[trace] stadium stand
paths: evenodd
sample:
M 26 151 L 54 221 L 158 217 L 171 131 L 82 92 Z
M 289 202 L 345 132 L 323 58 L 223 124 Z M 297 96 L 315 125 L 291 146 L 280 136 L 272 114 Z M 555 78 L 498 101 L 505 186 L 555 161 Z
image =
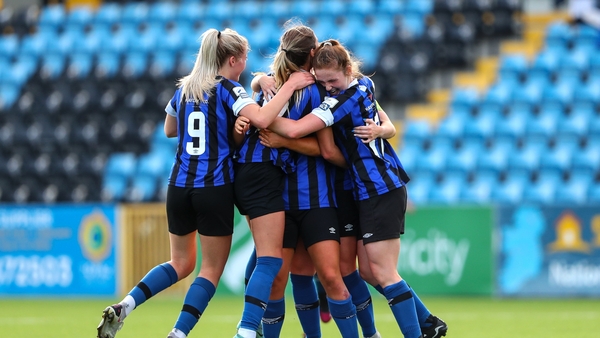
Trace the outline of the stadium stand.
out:
M 435 105 L 408 106 L 399 148 L 400 158 L 411 176 L 410 195 L 414 203 L 588 203 L 600 200 L 600 62 L 597 30 L 581 24 L 570 25 L 563 14 L 550 15 L 536 31 L 527 28 L 540 19 L 521 17 L 521 0 L 450 0 L 214 1 L 183 1 L 139 1 L 103 2 L 98 8 L 84 7 L 67 8 L 61 4 L 27 8 L 19 12 L 4 8 L 0 17 L 0 186 L 0 202 L 163 201 L 175 143 L 161 133 L 165 105 L 173 93 L 175 80 L 190 71 L 197 48 L 197 38 L 206 28 L 232 27 L 248 37 L 253 49 L 249 56 L 249 71 L 267 70 L 270 55 L 277 46 L 281 24 L 294 15 L 313 27 L 320 39 L 334 37 L 347 44 L 364 63 L 365 74 L 373 73 L 382 105 L 420 102 L 437 97 Z M 483 41 L 513 38 L 501 45 L 499 57 L 473 59 L 472 47 Z M 427 78 L 439 70 L 456 73 L 452 89 L 434 94 Z M 250 82 L 249 72 L 240 79 L 246 87 Z M 522 31 L 522 41 L 513 39 Z M 461 72 L 474 67 L 475 73 Z

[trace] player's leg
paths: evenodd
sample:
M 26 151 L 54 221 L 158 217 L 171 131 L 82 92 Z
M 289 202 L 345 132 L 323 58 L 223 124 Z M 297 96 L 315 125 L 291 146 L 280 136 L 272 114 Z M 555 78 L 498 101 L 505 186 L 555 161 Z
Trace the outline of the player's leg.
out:
M 284 182 L 283 171 L 269 162 L 244 164 L 236 168 L 236 180 L 234 185 L 236 202 L 241 209 L 248 215 L 257 255 L 256 264 L 245 291 L 244 306 L 242 317 L 236 337 L 254 338 L 258 329 L 267 306 L 273 282 L 279 271 L 283 262 L 282 257 L 283 237 L 285 222 L 283 195 Z
M 268 304 L 262 319 L 262 333 L 265 338 L 276 338 L 280 336 L 285 317 L 285 291 L 289 277 L 290 266 L 294 255 L 294 248 L 283 247 L 283 263 L 272 285 Z
M 319 311 L 320 305 L 316 287 L 313 278 L 315 270 L 310 257 L 304 246 L 303 241 L 299 240 L 292 263 L 290 279 L 292 284 L 292 290 L 297 314 L 304 333 L 307 338 L 316 338 L 321 337 L 321 331 L 319 319 Z
M 192 200 L 196 214 L 195 218 L 197 230 L 199 235 L 202 258 L 199 274 L 189 288 L 185 297 L 182 309 L 171 333 L 172 337 L 179 338 L 185 338 L 197 323 L 207 307 L 215 292 L 229 255 L 233 231 L 234 214 L 233 197 L 233 190 L 231 186 L 196 189 L 192 195 Z
M 352 298 L 342 278 L 340 270 L 340 257 L 339 230 L 337 226 L 337 216 L 334 208 L 322 208 L 318 209 L 312 209 L 308 211 L 303 221 L 302 232 L 302 237 L 315 267 L 318 276 L 328 296 L 328 303 L 331 314 L 343 337 L 356 337 L 358 334 L 358 330 L 356 318 L 356 308 L 352 302 Z
M 366 283 L 359 274 L 356 263 L 357 259 L 357 244 L 356 235 L 352 236 L 345 236 L 340 238 L 340 268 L 344 282 L 350 293 L 357 312 L 357 319 L 360 325 L 364 337 L 370 338 L 377 337 L 377 331 L 375 326 L 373 306 L 370 292 Z
M 172 285 L 179 280 L 188 276 L 194 270 L 196 259 L 196 234 L 195 213 L 189 195 L 192 189 L 181 188 L 169 186 L 168 188 L 166 204 L 171 253 L 171 260 L 156 266 L 147 273 L 122 301 L 106 308 L 103 312 L 101 321 L 97 329 L 99 338 L 113 338 L 123 325 L 123 320 L 136 308 L 153 296 Z
M 408 284 L 402 279 L 397 270 L 397 265 L 400 252 L 400 234 L 404 232 L 404 216 L 406 205 L 406 191 L 403 187 L 379 196 L 358 202 L 361 230 L 370 270 L 382 289 L 394 316 L 405 338 L 419 338 L 421 334 L 414 300 Z

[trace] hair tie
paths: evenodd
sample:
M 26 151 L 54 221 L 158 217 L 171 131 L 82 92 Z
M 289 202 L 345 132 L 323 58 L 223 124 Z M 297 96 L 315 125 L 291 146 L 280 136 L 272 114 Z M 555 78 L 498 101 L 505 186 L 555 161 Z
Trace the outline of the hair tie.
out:
M 221 36 L 221 31 L 218 31 L 217 39 L 218 37 L 218 40 Z
M 287 54 L 288 50 L 284 48 L 281 48 L 281 50 Z
M 325 41 L 323 44 L 323 46 L 333 46 L 331 42 L 329 41 Z

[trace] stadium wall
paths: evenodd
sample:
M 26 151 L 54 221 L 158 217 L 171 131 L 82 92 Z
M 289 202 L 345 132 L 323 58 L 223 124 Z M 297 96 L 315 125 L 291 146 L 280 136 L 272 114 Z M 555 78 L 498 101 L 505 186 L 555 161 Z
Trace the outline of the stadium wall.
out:
M 420 206 L 407 212 L 407 229 L 403 239 L 398 270 L 420 294 L 437 295 L 489 295 L 503 297 L 600 297 L 600 210 L 592 206 L 553 205 L 549 206 Z M 45 296 L 120 297 L 127 293 L 152 267 L 169 259 L 169 244 L 164 203 L 143 204 L 0 205 L 0 297 Z M 242 295 L 244 286 L 244 269 L 254 245 L 245 219 L 237 212 L 231 254 L 217 292 L 223 295 Z M 182 296 L 194 278 L 194 274 L 171 287 L 167 293 Z

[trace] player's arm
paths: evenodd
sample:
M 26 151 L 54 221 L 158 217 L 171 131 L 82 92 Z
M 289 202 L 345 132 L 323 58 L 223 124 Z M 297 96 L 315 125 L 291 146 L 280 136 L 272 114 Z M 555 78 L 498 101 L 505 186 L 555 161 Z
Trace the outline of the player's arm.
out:
M 233 135 L 234 143 L 238 146 L 242 144 L 244 140 L 246 132 L 247 132 L 250 126 L 250 120 L 247 118 L 243 116 L 239 116 L 236 120 L 235 122 Z
M 307 72 L 294 72 L 279 90 L 277 94 L 268 102 L 261 107 L 257 104 L 249 104 L 245 106 L 239 111 L 239 115 L 247 117 L 252 125 L 260 129 L 266 129 L 275 119 L 296 90 L 301 89 L 315 82 L 313 75 Z
M 379 125 L 372 119 L 364 119 L 365 126 L 358 126 L 353 129 L 353 132 L 356 137 L 361 138 L 363 143 L 368 143 L 377 138 L 381 138 L 388 139 L 394 137 L 396 133 L 396 129 L 385 112 L 381 108 L 377 102 L 376 102 L 378 110 L 380 123 Z
M 251 82 L 251 89 L 257 93 L 261 91 L 263 92 L 264 97 L 269 99 L 275 96 L 277 92 L 275 85 L 275 80 L 272 76 L 266 75 L 268 74 L 262 72 L 254 73 L 254 76 Z
M 321 154 L 317 139 L 313 136 L 307 136 L 302 138 L 296 139 L 287 138 L 277 134 L 267 129 L 262 129 L 259 134 L 259 138 L 262 145 L 272 148 L 286 148 L 301 154 L 309 156 L 318 156 Z
M 169 138 L 176 137 L 177 135 L 177 121 L 176 117 L 169 114 L 166 114 L 164 126 L 164 131 L 165 135 Z
M 333 133 L 331 127 L 327 127 L 316 132 L 321 155 L 324 159 L 333 164 L 340 167 L 344 168 L 348 167 L 347 163 L 341 151 L 337 146 L 334 141 Z

